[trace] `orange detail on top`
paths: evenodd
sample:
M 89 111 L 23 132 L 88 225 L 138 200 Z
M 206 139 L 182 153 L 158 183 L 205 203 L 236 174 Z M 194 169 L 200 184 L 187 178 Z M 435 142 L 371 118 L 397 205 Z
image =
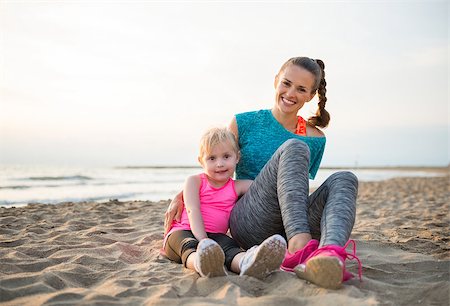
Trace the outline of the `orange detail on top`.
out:
M 298 120 L 297 127 L 295 133 L 295 134 L 303 136 L 306 136 L 306 123 L 305 119 L 304 119 L 300 116 L 298 116 Z

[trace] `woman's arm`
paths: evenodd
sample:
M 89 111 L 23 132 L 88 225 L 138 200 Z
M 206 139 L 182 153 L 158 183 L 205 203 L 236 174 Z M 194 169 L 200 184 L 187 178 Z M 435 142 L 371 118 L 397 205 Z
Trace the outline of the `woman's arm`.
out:
M 233 117 L 232 121 L 230 122 L 229 127 L 228 127 L 231 132 L 235 135 L 237 141 L 239 141 L 239 137 L 238 128 L 237 124 L 236 117 Z
M 173 220 L 180 221 L 181 219 L 181 215 L 184 207 L 183 196 L 183 191 L 180 191 L 174 198 L 169 205 L 165 213 L 164 228 L 164 235 L 166 235 L 169 230 Z
M 240 196 L 247 192 L 247 191 L 253 182 L 253 180 L 236 180 L 235 183 L 235 190 L 238 196 Z
M 205 231 L 204 224 L 200 209 L 200 199 L 199 192 L 201 181 L 199 175 L 189 176 L 186 181 L 183 194 L 185 204 L 190 224 L 191 230 L 196 239 L 200 241 L 201 240 L 208 237 Z

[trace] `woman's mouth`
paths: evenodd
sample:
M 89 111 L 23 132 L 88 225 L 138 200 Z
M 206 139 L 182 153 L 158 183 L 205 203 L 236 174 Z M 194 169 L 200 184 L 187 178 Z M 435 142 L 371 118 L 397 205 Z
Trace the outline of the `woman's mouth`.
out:
M 281 99 L 284 104 L 290 105 L 294 105 L 297 103 L 294 101 L 290 100 L 283 97 L 281 97 Z

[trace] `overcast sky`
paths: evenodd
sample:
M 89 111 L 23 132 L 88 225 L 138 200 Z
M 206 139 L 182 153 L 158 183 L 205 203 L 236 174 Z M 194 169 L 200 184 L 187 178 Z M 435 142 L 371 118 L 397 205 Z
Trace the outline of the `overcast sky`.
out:
M 182 2 L 125 1 L 0 1 L 0 164 L 57 164 L 114 166 L 121 165 L 196 165 L 198 140 L 202 132 L 210 126 L 227 124 L 235 113 L 272 107 L 274 100 L 273 80 L 280 66 L 291 56 L 306 56 L 322 59 L 326 65 L 328 109 L 333 119 L 326 130 L 327 146 L 322 166 L 445 165 L 449 164 L 448 53 L 449 1 L 409 1 L 245 2 L 186 1 Z M 316 109 L 315 99 L 300 113 L 307 118 Z

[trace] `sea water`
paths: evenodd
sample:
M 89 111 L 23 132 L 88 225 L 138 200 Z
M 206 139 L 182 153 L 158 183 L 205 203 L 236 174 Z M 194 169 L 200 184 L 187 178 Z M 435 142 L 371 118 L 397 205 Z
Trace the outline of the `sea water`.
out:
M 2 165 L 0 169 L 0 206 L 21 206 L 30 203 L 47 203 L 52 204 L 75 201 L 106 201 L 114 199 L 122 201 L 142 200 L 149 201 L 155 201 L 171 199 L 182 189 L 184 180 L 190 175 L 200 173 L 202 169 L 198 167 L 121 167 L 99 168 L 76 167 L 36 166 L 20 166 Z M 348 169 L 356 174 L 360 181 L 377 181 L 395 177 L 414 176 L 429 176 L 442 175 L 438 172 L 386 169 Z M 333 173 L 344 169 L 320 169 L 315 179 L 310 181 L 310 188 L 316 188 L 329 176 Z

